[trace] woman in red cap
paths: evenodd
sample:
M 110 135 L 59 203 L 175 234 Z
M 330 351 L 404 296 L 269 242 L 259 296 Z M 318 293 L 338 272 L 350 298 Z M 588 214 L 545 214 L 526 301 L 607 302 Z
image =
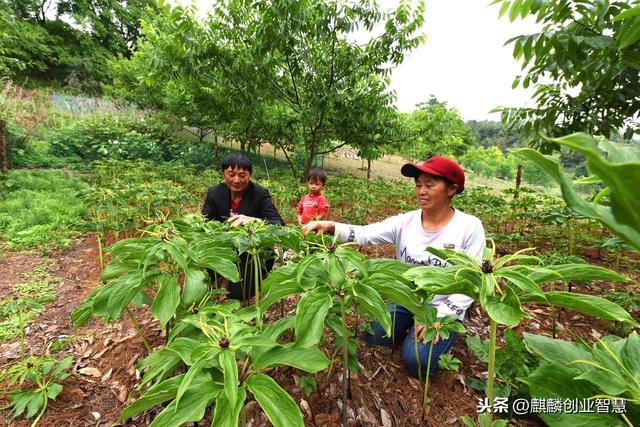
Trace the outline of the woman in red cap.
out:
M 426 251 L 427 247 L 458 250 L 480 260 L 485 246 L 485 233 L 481 222 L 477 217 L 466 214 L 452 207 L 450 202 L 453 197 L 464 190 L 465 177 L 462 168 L 454 161 L 441 156 L 435 156 L 416 164 L 407 163 L 401 169 L 402 175 L 414 178 L 416 195 L 419 209 L 394 216 L 377 223 L 362 226 L 326 221 L 311 222 L 303 227 L 303 233 L 334 233 L 339 241 L 352 241 L 361 245 L 393 242 L 397 259 L 413 266 L 427 266 L 442 267 L 446 265 L 445 261 Z M 392 337 L 386 336 L 380 325 L 373 323 L 374 334 L 365 334 L 365 341 L 390 346 L 402 343 L 402 356 L 409 373 L 417 377 L 425 377 L 430 346 L 433 346 L 430 375 L 436 374 L 440 354 L 446 353 L 452 345 L 457 334 L 452 333 L 449 339 L 423 343 L 424 325 L 418 325 L 414 335 L 412 313 L 402 306 L 390 305 L 391 316 L 395 321 Z M 430 303 L 438 310 L 438 317 L 453 315 L 462 320 L 473 300 L 465 295 L 455 294 L 451 295 L 435 295 Z M 418 357 L 416 361 L 414 337 L 418 340 Z

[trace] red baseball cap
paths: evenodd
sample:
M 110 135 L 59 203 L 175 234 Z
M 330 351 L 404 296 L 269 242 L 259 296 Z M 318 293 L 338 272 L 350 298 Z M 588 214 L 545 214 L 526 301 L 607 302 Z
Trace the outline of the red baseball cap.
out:
M 402 175 L 415 178 L 422 172 L 433 175 L 445 178 L 458 186 L 457 193 L 460 193 L 464 190 L 465 176 L 464 172 L 460 165 L 454 161 L 445 157 L 439 156 L 434 156 L 418 164 L 408 163 L 402 166 L 401 171 Z

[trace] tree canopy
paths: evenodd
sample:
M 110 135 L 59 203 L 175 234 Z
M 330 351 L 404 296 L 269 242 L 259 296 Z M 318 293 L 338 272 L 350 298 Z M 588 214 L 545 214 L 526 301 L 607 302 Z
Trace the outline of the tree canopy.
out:
M 547 151 L 556 146 L 539 137 L 542 132 L 555 137 L 580 130 L 607 136 L 618 131 L 622 131 L 627 139 L 640 131 L 639 116 L 640 108 L 640 7 L 637 1 L 609 1 L 587 0 L 543 1 L 495 0 L 500 6 L 500 16 L 507 15 L 511 21 L 530 16 L 542 25 L 539 33 L 517 36 L 507 42 L 513 44 L 513 56 L 522 63 L 523 74 L 515 79 L 513 87 L 535 87 L 534 99 L 537 105 L 533 108 L 501 108 L 503 121 L 512 129 L 522 129 L 532 142 Z

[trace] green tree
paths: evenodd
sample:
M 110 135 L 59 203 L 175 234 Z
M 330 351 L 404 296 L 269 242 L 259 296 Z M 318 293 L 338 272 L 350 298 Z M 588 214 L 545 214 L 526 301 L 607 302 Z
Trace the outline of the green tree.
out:
M 542 26 L 539 33 L 514 37 L 508 42 L 513 44 L 513 57 L 522 62 L 523 74 L 515 79 L 513 87 L 535 87 L 534 98 L 536 106 L 532 108 L 500 108 L 503 122 L 511 129 L 522 129 L 534 145 L 539 145 L 546 152 L 559 146 L 540 138 L 540 132 L 555 136 L 582 131 L 608 136 L 623 127 L 625 137 L 630 138 L 634 133 L 640 133 L 638 118 L 640 111 L 640 7 L 637 0 L 631 1 L 568 0 L 560 1 L 495 0 L 501 6 L 500 15 L 508 14 L 510 20 L 532 16 Z
M 148 71 L 142 80 L 168 79 L 186 75 L 206 87 L 214 87 L 222 93 L 221 100 L 228 102 L 232 112 L 235 136 L 245 136 L 244 141 L 249 149 L 275 130 L 279 141 L 286 139 L 286 143 L 278 145 L 284 150 L 288 148 L 303 154 L 304 162 L 302 177 L 306 176 L 315 155 L 338 148 L 332 141 L 344 141 L 353 134 L 340 125 L 345 117 L 357 126 L 363 118 L 356 114 L 385 104 L 380 100 L 387 91 L 387 81 L 381 78 L 402 61 L 406 52 L 422 42 L 423 37 L 416 34 L 423 21 L 423 5 L 420 1 L 415 8 L 403 2 L 391 13 L 380 13 L 375 2 L 365 1 L 347 4 L 340 1 L 311 0 L 306 2 L 230 0 L 222 3 L 201 25 L 192 15 L 192 11 L 178 8 L 168 11 L 165 18 L 170 31 L 159 32 L 152 22 L 145 31 L 149 48 Z M 382 32 L 363 43 L 354 42 L 352 34 L 358 28 L 370 31 L 378 24 L 384 24 Z M 368 85 L 376 75 L 383 84 Z M 272 123 L 275 118 L 283 119 L 284 124 Z M 279 114 L 270 114 L 274 107 Z
M 438 101 L 433 95 L 429 101 L 418 104 L 418 109 L 412 112 L 408 118 L 411 136 L 410 140 L 401 146 L 400 151 L 406 157 L 412 160 L 420 160 L 433 155 L 444 155 L 457 156 L 462 154 L 475 143 L 475 138 L 472 132 L 466 125 L 455 108 L 448 108 L 445 102 Z

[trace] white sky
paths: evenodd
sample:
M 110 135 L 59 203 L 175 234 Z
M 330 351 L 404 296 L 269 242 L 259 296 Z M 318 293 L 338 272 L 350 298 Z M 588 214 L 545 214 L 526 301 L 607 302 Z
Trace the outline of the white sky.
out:
M 498 113 L 489 114 L 490 110 L 498 106 L 531 106 L 531 90 L 511 89 L 514 77 L 520 74 L 520 65 L 512 58 L 512 46 L 503 46 L 508 39 L 516 35 L 535 33 L 538 27 L 531 21 L 516 20 L 513 24 L 505 17 L 498 19 L 499 5 L 488 6 L 491 0 L 425 0 L 425 22 L 423 30 L 427 37 L 426 42 L 406 56 L 404 62 L 394 70 L 391 76 L 391 88 L 395 90 L 397 95 L 396 107 L 401 111 L 407 112 L 413 110 L 416 104 L 428 100 L 433 93 L 440 101 L 446 101 L 449 107 L 456 107 L 464 120 L 500 120 Z M 169 0 L 173 3 L 189 4 L 193 1 L 200 10 L 206 10 L 212 3 L 206 0 Z M 382 10 L 388 10 L 398 3 L 394 0 L 378 0 Z
M 503 46 L 508 39 L 517 35 L 537 32 L 539 27 L 532 22 L 517 20 L 511 24 L 507 17 L 498 18 L 499 5 L 488 6 L 490 0 L 426 0 L 424 31 L 427 37 L 427 42 L 406 56 L 404 62 L 392 73 L 391 86 L 397 93 L 397 108 L 402 111 L 411 111 L 417 103 L 428 100 L 432 93 L 441 101 L 447 101 L 449 107 L 456 107 L 465 120 L 482 120 L 487 119 L 499 121 L 499 113 L 489 114 L 490 110 L 498 106 L 521 106 L 530 105 L 531 90 L 511 89 L 514 77 L 520 74 L 520 65 L 512 58 L 512 45 Z

